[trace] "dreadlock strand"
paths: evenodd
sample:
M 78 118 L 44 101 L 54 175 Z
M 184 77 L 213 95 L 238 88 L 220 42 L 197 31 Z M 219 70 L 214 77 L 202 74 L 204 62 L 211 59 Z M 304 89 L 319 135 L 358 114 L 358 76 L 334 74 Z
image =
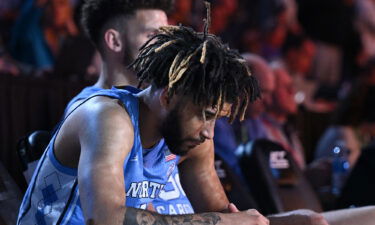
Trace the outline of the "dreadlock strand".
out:
M 218 64 L 216 68 L 217 71 L 221 71 L 221 75 L 218 74 L 218 72 L 215 78 L 216 79 L 220 79 L 220 77 L 223 77 L 223 72 L 222 68 L 224 63 L 225 63 L 221 54 L 219 52 L 218 59 Z
M 208 41 L 206 41 L 208 40 L 204 41 L 203 45 L 202 52 L 200 60 L 201 65 L 202 64 L 206 63 L 205 62 L 207 51 L 207 45 Z
M 152 58 L 146 62 L 145 63 L 144 67 L 139 72 L 139 80 L 143 82 L 143 81 L 147 80 L 146 81 L 150 80 L 151 73 L 150 75 L 149 70 L 156 71 L 159 67 L 160 56 L 155 56 L 157 57 Z M 147 64 L 147 68 L 146 66 Z
M 177 73 L 175 77 L 174 76 L 173 80 L 170 80 L 169 85 L 168 84 L 169 88 L 172 88 L 174 84 L 178 82 L 181 78 L 185 72 L 188 68 L 187 66 L 180 68 Z
M 251 91 L 250 101 L 253 102 L 262 95 L 261 94 L 261 93 L 258 82 L 255 78 L 256 77 L 250 76 L 249 79 L 250 83 Z
M 198 89 L 202 92 L 204 92 L 206 85 L 206 66 L 207 64 L 205 59 L 204 63 L 203 63 L 201 68 L 202 68 L 201 81 L 201 85 L 200 87 L 202 88 Z
M 186 90 L 188 90 L 194 86 L 200 86 L 201 84 L 202 83 L 197 84 L 193 83 L 197 81 L 192 75 L 190 71 L 195 71 L 199 69 L 200 64 L 194 64 L 189 67 L 189 70 L 185 76 L 180 81 L 180 86 L 182 86 L 186 87 Z M 197 96 L 193 96 L 193 102 L 199 104 L 203 101 L 198 98 L 199 96 L 195 95 Z M 185 95 L 189 95 L 189 93 L 188 92 L 184 92 L 181 94 Z
M 206 38 L 209 33 L 209 28 L 211 24 L 211 6 L 210 2 L 206 1 L 204 1 L 204 3 L 206 7 L 207 10 L 206 11 L 207 15 L 206 13 L 206 19 L 204 19 L 205 23 L 204 28 L 204 39 L 206 39 Z
M 223 109 L 224 105 L 224 103 L 228 100 L 226 98 L 227 92 L 226 94 L 226 89 L 222 88 L 223 94 L 223 100 L 222 100 L 220 108 Z
M 149 46 L 150 43 L 156 39 L 160 39 L 163 34 L 157 34 L 153 36 L 143 44 L 140 48 L 140 50 L 142 50 L 146 47 Z
M 184 60 L 183 58 L 179 65 L 174 71 L 172 75 L 170 76 L 169 87 L 172 87 L 174 83 L 178 82 L 188 68 L 189 67 L 189 63 L 192 57 L 195 55 L 196 51 L 192 53 L 186 58 Z
M 246 93 L 244 97 L 244 99 L 239 110 L 239 119 L 240 121 L 244 120 L 245 115 L 248 104 L 249 96 L 247 92 Z
M 170 41 L 169 41 L 163 44 L 159 47 L 155 49 L 154 50 L 155 53 L 158 53 L 159 52 L 170 45 L 175 43 L 178 41 L 176 40 L 172 40 Z
M 244 63 L 246 63 L 245 59 L 244 61 L 240 60 L 242 61 L 239 61 L 245 68 L 248 75 L 248 76 L 252 76 L 252 74 L 248 66 Z
M 223 99 L 222 92 L 222 88 L 220 85 L 219 90 L 219 96 L 216 106 L 217 104 L 217 110 L 215 116 L 217 118 L 219 114 L 222 109 L 222 97 Z
M 176 32 L 180 31 L 180 26 L 170 25 L 166 26 L 163 26 L 159 28 L 159 30 L 167 34 L 172 35 L 173 35 L 175 31 Z
M 232 111 L 230 117 L 229 122 L 231 123 L 233 122 L 235 118 L 238 113 L 240 105 L 240 97 L 237 97 L 233 105 L 233 108 L 231 108 L 235 111 Z
M 178 53 L 175 57 L 170 67 L 169 66 L 169 71 L 168 76 L 169 74 L 169 80 L 172 80 L 177 66 L 180 62 L 179 62 L 181 57 L 183 53 L 182 51 Z
M 192 58 L 197 54 L 200 49 L 198 48 L 186 58 L 182 60 L 178 68 L 176 68 L 175 72 L 170 76 L 169 87 L 170 88 L 172 87 L 174 83 L 178 82 L 188 68 L 189 66 L 189 64 Z
M 246 61 L 246 60 L 239 58 L 234 60 L 240 63 L 245 65 Z M 245 67 L 247 67 L 246 65 Z

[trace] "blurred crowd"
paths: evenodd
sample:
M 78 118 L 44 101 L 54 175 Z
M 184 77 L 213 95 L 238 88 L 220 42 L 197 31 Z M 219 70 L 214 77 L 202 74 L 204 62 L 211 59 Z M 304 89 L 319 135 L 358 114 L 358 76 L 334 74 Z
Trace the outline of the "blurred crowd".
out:
M 260 82 L 263 98 L 250 106 L 244 122 L 229 124 L 225 119 L 218 121 L 215 131 L 215 142 L 217 151 L 238 171 L 235 152 L 239 145 L 250 140 L 265 138 L 280 143 L 293 157 L 299 166 L 307 171 L 323 159 L 330 159 L 333 155 L 332 149 L 337 146 L 348 150 L 348 160 L 351 168 L 355 165 L 362 148 L 371 144 L 375 133 L 375 0 L 212 0 L 212 16 L 210 32 L 218 35 L 232 48 L 238 49 L 248 63 L 254 75 Z M 101 66 L 100 57 L 81 30 L 79 19 L 82 0 L 1 0 L 0 5 L 0 74 L 9 74 L 16 76 L 56 77 L 68 80 L 85 80 L 96 79 Z M 296 117 L 303 111 L 332 114 L 333 118 L 315 147 L 313 158 L 307 160 L 296 121 Z M 185 0 L 176 0 L 175 7 L 169 16 L 169 23 L 187 25 L 199 30 L 203 30 L 203 20 L 206 10 L 201 1 Z
M 293 83 L 296 90 L 296 101 L 303 104 L 310 109 L 320 111 L 331 111 L 339 98 L 348 93 L 349 89 L 361 75 L 364 68 L 371 66 L 371 58 L 375 56 L 375 0 L 264 0 L 212 0 L 212 18 L 210 32 L 220 36 L 230 47 L 238 49 L 241 53 L 248 52 L 261 56 L 269 63 L 285 68 L 293 78 Z M 82 0 L 3 0 L 0 4 L 0 72 L 20 76 L 56 76 L 66 79 L 89 79 L 93 75 L 97 75 L 100 67 L 100 58 L 82 32 L 79 19 Z M 205 7 L 200 1 L 185 0 L 176 0 L 174 10 L 170 12 L 169 23 L 187 25 L 202 31 Z
M 1 24 L 0 47 L 1 51 L 0 66 L 0 72 L 4 73 L 8 73 L 15 76 L 56 76 L 65 79 L 87 79 L 87 74 L 91 75 L 96 73 L 97 69 L 89 66 L 99 66 L 99 61 L 95 55 L 95 51 L 92 45 L 84 36 L 80 28 L 79 18 L 81 1 L 71 0 L 5 0 L 0 3 L 0 18 Z

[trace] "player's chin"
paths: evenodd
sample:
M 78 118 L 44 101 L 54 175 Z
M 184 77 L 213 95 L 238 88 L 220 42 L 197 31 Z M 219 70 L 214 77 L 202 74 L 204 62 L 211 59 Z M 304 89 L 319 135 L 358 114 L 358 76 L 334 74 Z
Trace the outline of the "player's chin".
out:
M 189 152 L 193 150 L 202 144 L 197 142 L 195 143 L 187 143 L 185 146 L 181 148 L 184 155 L 185 155 Z
M 188 154 L 191 150 L 195 148 L 198 145 L 187 144 L 183 143 L 185 144 L 181 144 L 178 148 L 177 147 L 175 151 L 171 151 L 172 153 L 180 156 L 184 156 Z

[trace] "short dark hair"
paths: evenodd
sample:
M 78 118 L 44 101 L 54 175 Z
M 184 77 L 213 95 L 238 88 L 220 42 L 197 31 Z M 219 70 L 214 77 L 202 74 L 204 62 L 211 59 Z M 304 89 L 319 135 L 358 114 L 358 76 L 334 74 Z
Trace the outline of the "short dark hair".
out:
M 173 4 L 173 0 L 85 0 L 82 9 L 81 23 L 84 30 L 86 34 L 96 47 L 100 48 L 101 37 L 103 32 L 104 32 L 103 28 L 115 19 L 120 18 L 125 18 L 128 16 L 134 15 L 135 11 L 141 9 L 160 9 L 167 12 L 171 9 Z
M 217 107 L 219 112 L 222 108 L 225 102 L 233 103 L 230 119 L 232 122 L 238 113 L 242 121 L 244 113 L 249 101 L 253 101 L 260 96 L 259 86 L 257 81 L 250 73 L 245 61 L 238 52 L 223 44 L 219 38 L 206 32 L 195 32 L 192 28 L 181 26 L 171 26 L 161 27 L 158 34 L 153 37 L 141 47 L 139 55 L 132 65 L 140 81 L 140 85 L 144 82 L 148 83 L 157 88 L 168 87 L 168 96 L 171 97 L 176 94 L 179 94 L 191 97 L 194 103 L 199 105 Z

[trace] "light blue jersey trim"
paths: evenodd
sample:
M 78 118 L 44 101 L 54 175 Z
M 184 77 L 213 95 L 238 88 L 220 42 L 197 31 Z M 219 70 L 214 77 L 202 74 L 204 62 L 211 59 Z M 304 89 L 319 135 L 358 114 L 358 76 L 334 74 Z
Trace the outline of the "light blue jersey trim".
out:
M 54 154 L 54 147 L 53 149 L 54 142 L 56 137 L 54 136 L 53 144 L 49 150 L 48 148 L 48 156 L 52 163 L 59 172 L 64 173 L 71 176 L 77 176 L 77 169 L 71 168 L 64 166 L 59 162 L 57 160 Z

